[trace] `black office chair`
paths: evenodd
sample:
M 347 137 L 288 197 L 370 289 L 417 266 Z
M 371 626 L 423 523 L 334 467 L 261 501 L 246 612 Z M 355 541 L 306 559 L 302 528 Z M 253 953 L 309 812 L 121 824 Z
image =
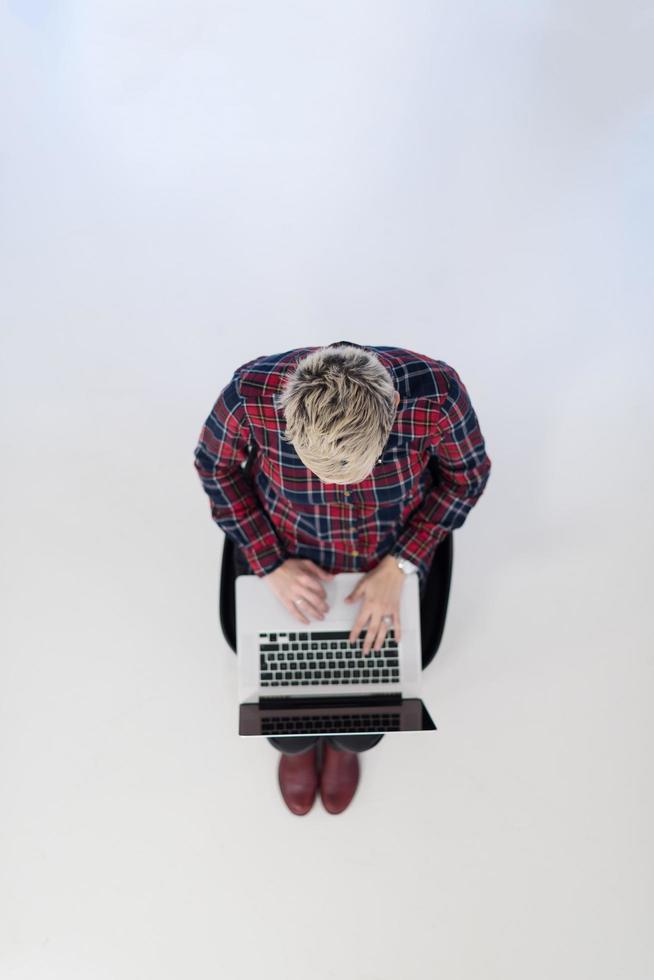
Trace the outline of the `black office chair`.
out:
M 423 669 L 432 661 L 440 645 L 445 623 L 449 596 L 453 556 L 453 536 L 451 531 L 443 540 L 436 549 L 427 579 L 424 595 L 420 603 L 422 650 L 422 665 Z M 235 549 L 239 546 L 229 537 L 225 535 L 223 547 L 219 588 L 219 615 L 222 632 L 230 648 L 236 653 L 235 576 Z M 436 459 L 432 457 L 429 461 L 429 466 L 437 482 L 440 478 Z M 252 457 L 247 462 L 245 469 L 247 474 Z

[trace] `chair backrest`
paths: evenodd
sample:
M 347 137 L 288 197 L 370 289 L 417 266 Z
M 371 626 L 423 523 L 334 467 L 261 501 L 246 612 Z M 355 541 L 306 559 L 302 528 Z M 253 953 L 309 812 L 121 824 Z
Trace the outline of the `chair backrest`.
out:
M 453 535 L 451 531 L 436 548 L 420 604 L 422 651 L 422 665 L 424 669 L 434 657 L 440 645 L 445 623 L 449 597 L 453 558 Z M 224 535 L 219 586 L 219 616 L 222 632 L 230 648 L 236 653 L 235 564 L 235 550 L 238 546 L 231 537 Z M 428 463 L 437 483 L 440 478 L 436 459 L 432 457 Z M 253 454 L 251 453 L 244 468 L 247 475 L 251 466 Z

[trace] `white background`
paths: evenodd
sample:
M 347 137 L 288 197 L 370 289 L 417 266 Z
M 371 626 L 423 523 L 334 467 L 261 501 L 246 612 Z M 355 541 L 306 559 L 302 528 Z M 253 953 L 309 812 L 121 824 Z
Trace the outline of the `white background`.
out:
M 0 972 L 4 980 L 247 980 L 253 979 L 456 980 L 649 980 L 653 974 L 652 619 L 652 280 L 654 200 L 654 12 L 644 2 L 264 2 L 12 0 L 1 13 L 2 234 L 2 639 L 0 699 Z M 361 757 L 361 786 L 344 814 L 291 815 L 278 794 L 276 751 L 264 741 L 236 736 L 236 659 L 221 635 L 216 610 L 221 537 L 192 464 L 203 419 L 236 367 L 255 356 L 341 340 L 406 347 L 454 365 L 469 390 L 494 465 L 486 492 L 456 536 L 451 599 L 442 646 L 424 678 L 424 696 L 439 730 L 387 738 Z

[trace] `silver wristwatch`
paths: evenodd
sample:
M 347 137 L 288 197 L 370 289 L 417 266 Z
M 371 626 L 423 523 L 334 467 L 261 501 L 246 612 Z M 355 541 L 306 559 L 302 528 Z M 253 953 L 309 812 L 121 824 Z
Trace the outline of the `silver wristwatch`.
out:
M 394 556 L 399 567 L 406 575 L 419 572 L 417 566 L 406 559 L 401 557 Z

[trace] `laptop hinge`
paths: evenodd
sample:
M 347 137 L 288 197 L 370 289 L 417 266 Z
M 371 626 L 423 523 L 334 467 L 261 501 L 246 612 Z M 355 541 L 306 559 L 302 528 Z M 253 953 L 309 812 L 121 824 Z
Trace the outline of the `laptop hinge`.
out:
M 403 700 L 401 693 L 387 693 L 370 693 L 355 695 L 307 695 L 299 696 L 293 695 L 259 696 L 259 705 L 267 707 L 331 707 L 335 708 L 366 705 L 373 706 L 392 706 L 401 705 Z

